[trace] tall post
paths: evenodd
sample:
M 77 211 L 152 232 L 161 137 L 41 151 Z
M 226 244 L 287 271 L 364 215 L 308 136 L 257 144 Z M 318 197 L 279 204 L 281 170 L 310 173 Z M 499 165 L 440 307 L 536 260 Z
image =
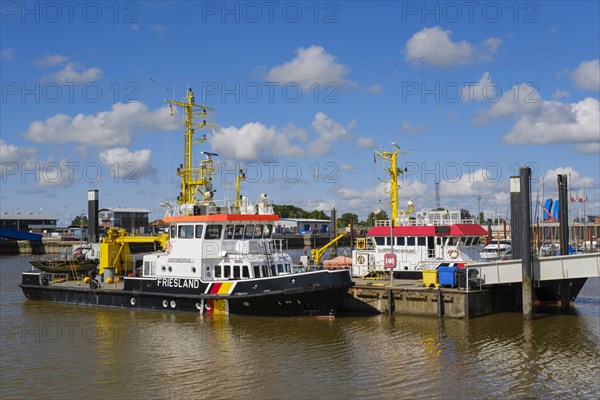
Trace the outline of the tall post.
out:
M 563 174 L 557 176 L 559 199 L 559 227 L 560 243 L 560 255 L 568 255 L 569 236 L 568 215 L 568 203 L 567 194 L 568 186 L 567 175 Z
M 534 319 L 534 315 L 533 302 L 534 298 L 533 294 L 533 281 L 531 239 L 531 212 L 530 189 L 531 169 L 523 166 L 520 170 L 520 196 L 519 194 L 520 210 L 519 235 L 512 239 L 519 241 L 522 264 L 522 288 L 523 310 L 523 316 L 525 320 L 529 320 Z
M 331 224 L 332 228 L 330 231 L 330 241 L 332 241 L 337 235 L 337 219 L 336 210 L 334 206 L 331 211 Z M 330 258 L 332 259 L 336 257 L 337 255 L 337 243 L 338 242 L 334 243 L 330 251 Z
M 521 249 L 518 230 L 520 226 L 520 220 L 521 222 L 520 213 L 520 176 L 510 176 L 510 198 L 511 220 L 511 238 L 513 239 L 511 244 L 513 259 L 522 259 L 521 254 Z
M 99 203 L 98 190 L 88 190 L 88 239 L 90 243 L 97 243 L 99 236 L 99 219 L 98 215 L 99 211 Z M 83 238 L 83 230 L 81 233 Z

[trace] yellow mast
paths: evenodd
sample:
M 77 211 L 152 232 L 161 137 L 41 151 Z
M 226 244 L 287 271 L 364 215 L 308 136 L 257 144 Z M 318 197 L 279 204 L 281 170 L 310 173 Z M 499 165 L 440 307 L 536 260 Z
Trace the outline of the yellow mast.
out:
M 214 108 L 196 104 L 193 91 L 189 88 L 187 94 L 187 101 L 178 101 L 165 99 L 165 102 L 181 107 L 184 112 L 184 122 L 185 126 L 184 139 L 184 161 L 177 170 L 177 174 L 181 177 L 181 192 L 177 199 L 179 204 L 192 204 L 196 203 L 196 195 L 204 186 L 204 190 L 201 191 L 205 200 L 208 200 L 205 193 L 210 192 L 214 173 L 214 167 L 210 158 L 211 153 L 204 153 L 208 155 L 207 159 L 202 160 L 199 167 L 194 167 L 193 160 L 193 145 L 202 143 L 206 141 L 206 134 L 199 138 L 194 137 L 195 129 L 202 129 L 216 126 L 215 124 L 207 122 L 208 111 L 214 112 Z
M 242 169 L 241 168 L 237 177 L 236 175 L 236 182 L 235 180 L 236 186 L 236 202 L 235 200 L 234 206 L 238 208 L 241 206 L 241 181 L 245 180 L 247 178 L 246 177 Z
M 376 155 L 386 162 L 389 162 L 389 168 L 384 168 L 390 177 L 390 187 L 389 191 L 391 202 L 391 217 L 395 224 L 399 218 L 398 205 L 398 175 L 405 172 L 397 168 L 397 156 L 401 154 L 407 154 L 410 152 L 401 152 L 399 146 L 395 143 L 392 144 L 396 147 L 394 151 L 379 151 L 375 150 Z

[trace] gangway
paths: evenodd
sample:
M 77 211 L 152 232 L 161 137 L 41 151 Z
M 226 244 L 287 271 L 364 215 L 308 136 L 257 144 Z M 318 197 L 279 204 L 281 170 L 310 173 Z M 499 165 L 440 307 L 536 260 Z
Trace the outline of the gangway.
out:
M 533 281 L 552 281 L 570 279 L 587 278 L 600 276 L 600 253 L 592 253 L 588 254 L 580 254 L 540 258 L 533 261 Z M 511 261 L 471 263 L 467 265 L 470 270 L 477 270 L 481 285 L 490 285 L 516 283 L 522 282 L 522 260 L 511 260 Z

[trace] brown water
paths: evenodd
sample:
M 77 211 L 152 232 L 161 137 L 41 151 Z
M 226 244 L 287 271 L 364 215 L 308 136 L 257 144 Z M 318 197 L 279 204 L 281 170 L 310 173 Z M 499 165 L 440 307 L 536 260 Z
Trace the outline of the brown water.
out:
M 600 279 L 589 280 L 578 298 L 575 315 L 540 316 L 534 321 L 524 322 L 520 314 L 506 313 L 469 320 L 460 320 L 396 316 L 382 316 L 326 320 L 307 318 L 201 317 L 194 314 L 176 314 L 71 306 L 26 300 L 18 286 L 21 272 L 30 269 L 24 257 L 5 257 L 0 259 L 0 316 L 2 331 L 0 354 L 0 398 L 5 399 L 39 398 L 132 399 L 161 398 L 259 399 L 434 398 L 594 398 L 600 397 Z

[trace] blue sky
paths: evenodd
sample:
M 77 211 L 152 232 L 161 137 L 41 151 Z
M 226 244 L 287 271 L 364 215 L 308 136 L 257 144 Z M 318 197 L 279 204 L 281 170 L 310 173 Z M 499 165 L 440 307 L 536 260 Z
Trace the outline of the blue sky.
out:
M 248 177 L 241 190 L 251 201 L 266 192 L 276 204 L 294 204 L 303 208 L 354 212 L 364 219 L 371 210 L 388 208 L 382 164 L 373 162 L 373 149 L 389 150 L 393 141 L 409 153 L 399 159 L 407 170 L 400 188 L 401 206 L 412 198 L 417 210 L 434 207 L 435 179 L 440 181 L 441 206 L 477 211 L 478 205 L 487 215 L 507 216 L 510 178 L 522 166 L 532 166 L 534 197 L 556 197 L 556 174 L 569 174 L 571 194 L 582 197 L 585 185 L 587 214 L 600 214 L 599 2 L 284 2 L 1 2 L 0 62 L 2 86 L 0 136 L 2 187 L 1 212 L 44 212 L 67 222 L 87 208 L 87 189 L 99 189 L 101 206 L 148 208 L 156 219 L 164 214 L 158 203 L 174 198 L 179 190 L 175 171 L 183 156 L 181 112 L 171 117 L 164 98 L 182 99 L 188 86 L 196 92 L 196 99 L 216 108 L 215 128 L 202 148 L 219 154 L 216 199 L 234 198 L 233 179 L 238 168 L 245 168 Z M 575 202 L 570 214 L 575 217 L 584 210 Z

